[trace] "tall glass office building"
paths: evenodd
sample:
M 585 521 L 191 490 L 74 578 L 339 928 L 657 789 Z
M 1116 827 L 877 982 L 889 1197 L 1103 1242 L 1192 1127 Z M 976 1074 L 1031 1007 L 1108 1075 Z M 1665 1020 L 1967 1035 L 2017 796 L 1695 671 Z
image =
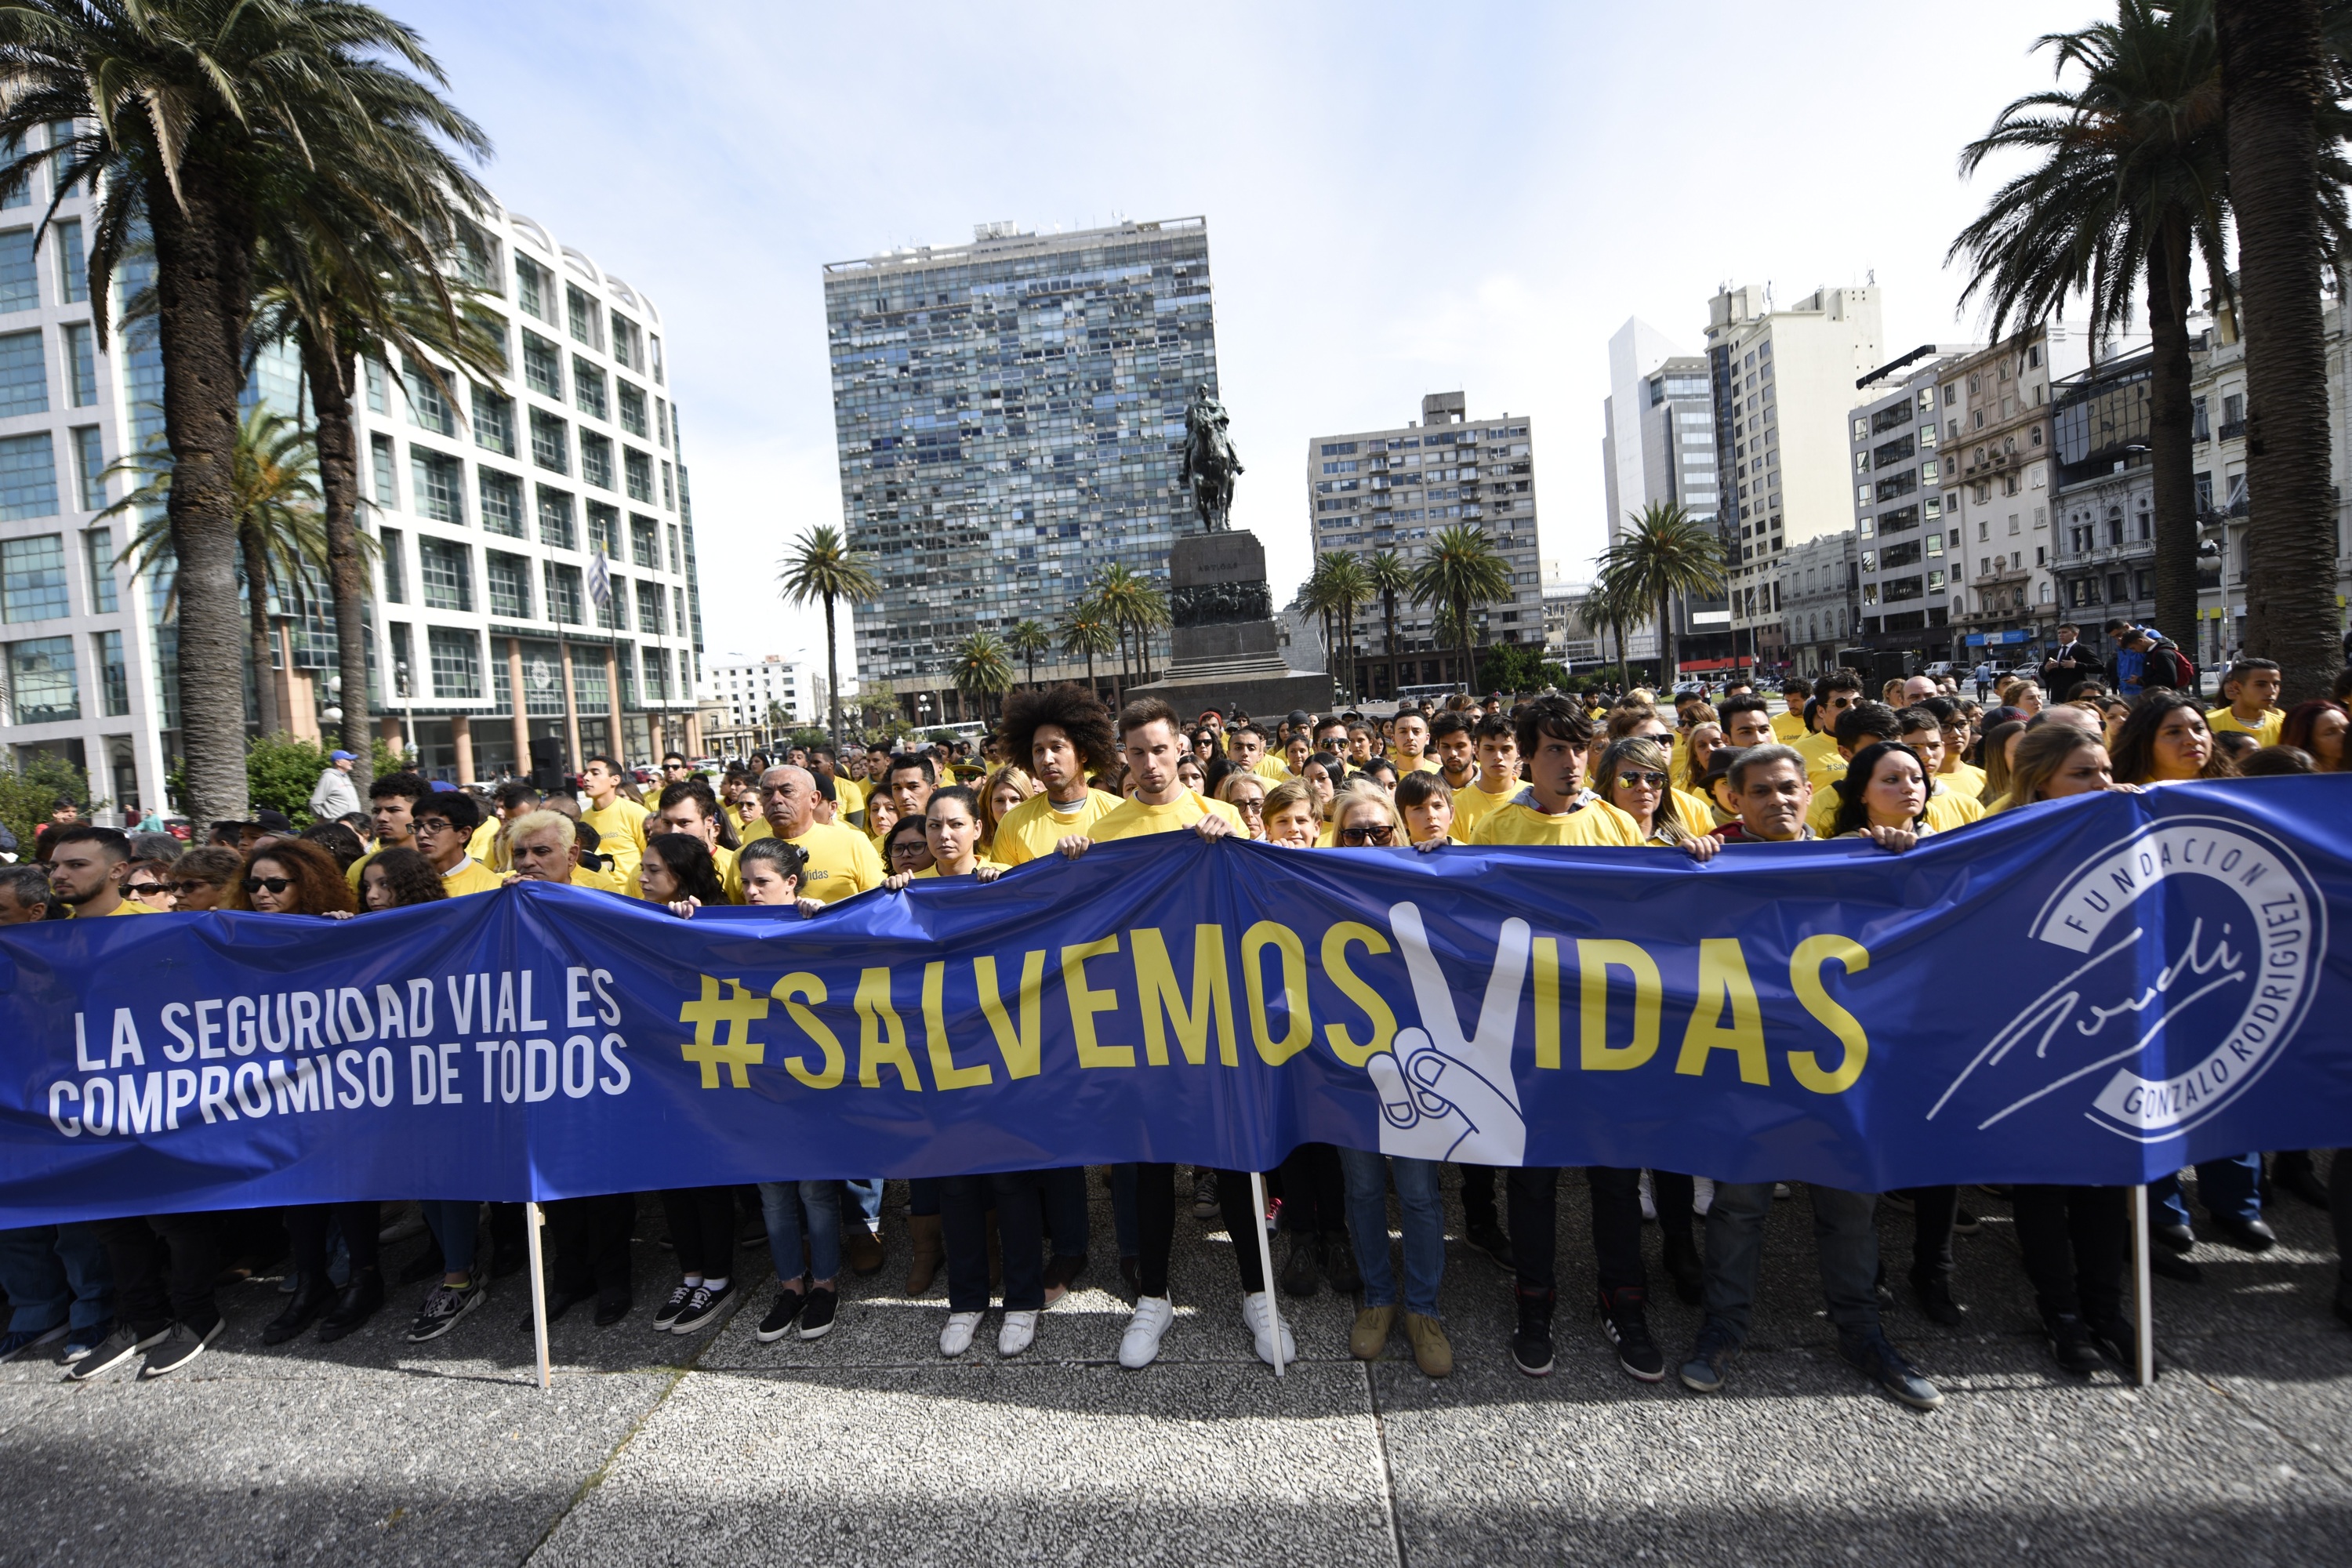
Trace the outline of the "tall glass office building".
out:
M 908 718 L 959 718 L 964 708 L 945 670 L 958 643 L 976 630 L 1004 634 L 1024 618 L 1051 626 L 1113 562 L 1165 584 L 1170 544 L 1191 522 L 1190 498 L 1180 482 L 1184 409 L 1194 386 L 1218 387 L 1205 220 L 1190 217 L 1042 236 L 1003 224 L 981 225 L 971 246 L 919 247 L 825 267 L 824 289 L 842 489 L 849 542 L 872 558 L 885 592 L 855 612 L 856 666 L 864 679 L 888 679 Z M 1061 655 L 1058 642 L 1037 676 L 1084 678 L 1086 664 Z M 1147 655 L 1156 668 L 1164 659 L 1164 640 Z

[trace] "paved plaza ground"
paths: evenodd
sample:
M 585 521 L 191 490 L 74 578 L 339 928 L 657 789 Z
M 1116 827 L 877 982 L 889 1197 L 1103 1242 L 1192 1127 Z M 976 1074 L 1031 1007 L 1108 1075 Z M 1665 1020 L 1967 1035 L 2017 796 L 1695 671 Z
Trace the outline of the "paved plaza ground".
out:
M 224 1291 L 228 1331 L 185 1375 L 142 1386 L 124 1373 L 70 1388 L 49 1363 L 0 1366 L 0 1562 L 10 1563 L 2343 1563 L 2352 1536 L 2352 1336 L 2327 1311 L 2336 1267 L 2326 1216 L 2284 1196 L 2272 1211 L 2283 1245 L 2260 1258 L 2200 1245 L 2203 1285 L 2157 1284 L 2158 1340 L 2168 1369 L 2152 1391 L 2058 1373 L 2040 1337 L 2004 1204 L 1971 1192 L 1983 1231 L 1958 1242 L 1967 1330 L 1937 1330 L 1900 1299 L 1888 1328 L 1950 1395 L 1942 1412 L 1918 1415 L 1875 1393 L 1839 1360 L 1821 1307 L 1804 1194 L 1775 1206 L 1755 1342 L 1716 1397 L 1625 1378 L 1583 1309 L 1591 1259 L 1582 1178 L 1563 1176 L 1559 1372 L 1536 1381 L 1511 1367 L 1508 1279 L 1484 1258 L 1451 1242 L 1444 1306 L 1458 1371 L 1433 1384 L 1396 1344 L 1370 1367 L 1346 1355 L 1353 1301 L 1287 1299 L 1303 1358 L 1281 1381 L 1249 1355 L 1224 1236 L 1180 1215 L 1173 1327 L 1158 1366 L 1129 1373 L 1114 1363 L 1126 1307 L 1103 1286 L 1110 1258 L 1043 1321 L 1035 1348 L 1011 1363 L 993 1353 L 994 1317 L 961 1362 L 937 1355 L 944 1300 L 898 1296 L 907 1249 L 893 1184 L 886 1270 L 849 1287 L 838 1329 L 824 1341 L 759 1345 L 751 1331 L 770 1296 L 764 1245 L 741 1252 L 742 1306 L 724 1326 L 688 1339 L 651 1333 L 649 1311 L 670 1282 L 656 1205 L 641 1212 L 637 1312 L 603 1331 L 580 1308 L 554 1327 L 555 1391 L 532 1384 L 524 1277 L 500 1281 L 489 1301 L 444 1341 L 412 1347 L 402 1337 L 416 1289 L 349 1341 L 262 1349 L 258 1331 L 280 1300 L 266 1280 Z M 1675 1363 L 1698 1322 L 1665 1291 L 1653 1321 Z M 1881 1208 L 1889 1275 L 1899 1282 L 1909 1259 L 1910 1216 Z M 1096 1237 L 1111 1237 L 1107 1198 L 1097 1187 Z

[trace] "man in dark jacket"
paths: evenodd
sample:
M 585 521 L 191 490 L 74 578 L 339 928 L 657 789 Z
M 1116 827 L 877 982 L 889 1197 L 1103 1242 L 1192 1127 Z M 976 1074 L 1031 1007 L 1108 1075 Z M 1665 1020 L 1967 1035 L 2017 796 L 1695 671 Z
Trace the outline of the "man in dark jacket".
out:
M 2072 623 L 2062 623 L 2056 629 L 2057 641 L 2041 664 L 2042 683 L 2052 704 L 2066 702 L 2084 681 L 2103 672 L 2103 664 L 2092 649 L 2079 640 L 2079 628 Z

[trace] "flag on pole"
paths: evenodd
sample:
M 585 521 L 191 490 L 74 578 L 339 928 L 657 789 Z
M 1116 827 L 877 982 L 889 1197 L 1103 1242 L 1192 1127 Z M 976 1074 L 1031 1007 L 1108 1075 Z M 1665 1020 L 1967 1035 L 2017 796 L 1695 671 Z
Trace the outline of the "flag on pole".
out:
M 587 574 L 587 586 L 590 596 L 600 612 L 609 612 L 612 597 L 611 582 L 606 557 L 601 544 L 595 549 Z

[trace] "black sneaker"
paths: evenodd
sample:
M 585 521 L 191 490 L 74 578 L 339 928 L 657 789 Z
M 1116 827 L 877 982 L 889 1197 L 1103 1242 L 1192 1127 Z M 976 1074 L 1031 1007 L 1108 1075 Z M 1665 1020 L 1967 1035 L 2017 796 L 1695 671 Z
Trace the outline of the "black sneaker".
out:
M 141 1380 L 152 1380 L 178 1371 L 194 1360 L 220 1335 L 225 1327 L 225 1320 L 216 1318 L 209 1329 L 200 1332 L 184 1322 L 173 1322 L 169 1329 L 148 1351 L 138 1375 Z
M 780 1289 L 772 1307 L 756 1330 L 756 1339 L 762 1343 L 772 1343 L 786 1336 L 807 1304 L 807 1296 L 796 1289 Z
M 1921 1310 L 1930 1321 L 1941 1326 L 1955 1328 L 1964 1326 L 1966 1309 L 1952 1297 L 1948 1278 L 1931 1275 L 1915 1275 L 1911 1282 Z
M 1344 1229 L 1323 1233 L 1323 1259 L 1326 1277 L 1335 1294 L 1352 1295 L 1362 1288 L 1362 1279 L 1355 1258 L 1350 1237 Z
M 486 1286 L 479 1279 L 471 1279 L 466 1286 L 436 1285 L 428 1293 L 406 1336 L 409 1342 L 425 1342 L 448 1333 L 461 1319 L 478 1308 L 487 1297 Z
M 1486 1255 L 1500 1268 L 1510 1270 L 1515 1268 L 1515 1256 L 1510 1241 L 1500 1225 L 1490 1219 L 1472 1222 L 1465 1226 L 1464 1237 L 1470 1245 Z
M 1662 1226 L 1662 1252 L 1664 1267 L 1673 1280 L 1676 1297 L 1685 1305 L 1697 1306 L 1704 1302 L 1705 1276 L 1703 1258 L 1687 1225 L 1667 1225 Z
M 1550 1289 L 1533 1290 L 1522 1286 L 1517 1289 L 1518 1323 L 1511 1341 L 1513 1359 L 1519 1371 L 1529 1376 L 1547 1376 L 1553 1371 L 1554 1360 L 1550 1327 L 1556 1292 Z
M 2061 1368 L 2071 1373 L 2086 1377 L 2108 1365 L 2089 1326 L 2076 1314 L 2062 1314 L 2048 1320 L 2045 1326 L 2054 1356 Z
M 836 1289 L 825 1287 L 817 1287 L 812 1290 L 800 1320 L 799 1337 L 805 1341 L 823 1337 L 835 1327 L 838 1299 Z
M 380 1271 L 367 1268 L 357 1274 L 341 1292 L 334 1307 L 320 1321 L 314 1339 L 320 1343 L 331 1343 L 359 1330 L 384 1305 L 384 1290 Z
M 694 1287 L 688 1300 L 673 1321 L 671 1332 L 681 1335 L 691 1333 L 709 1323 L 733 1297 L 734 1288 L 730 1281 L 715 1289 L 706 1284 Z
M 656 1312 L 652 1323 L 653 1330 L 657 1332 L 667 1332 L 671 1331 L 680 1314 L 691 1300 L 697 1287 L 681 1283 L 669 1295 Z
M 1840 1351 L 1843 1358 L 1902 1403 L 1920 1410 L 1935 1410 L 1944 1403 L 1944 1395 L 1901 1354 L 1878 1328 L 1855 1334 L 1841 1336 Z
M 69 1364 L 65 1375 L 68 1381 L 79 1382 L 94 1379 L 167 1338 L 171 1325 L 167 1324 L 144 1335 L 128 1325 L 118 1326 L 84 1356 Z
M 1617 1349 L 1622 1367 L 1634 1379 L 1647 1383 L 1662 1382 L 1664 1375 L 1664 1359 L 1647 1328 L 1645 1300 L 1637 1289 L 1616 1291 L 1613 1301 L 1604 1291 L 1600 1301 L 1601 1318 L 1604 1334 Z
M 2096 1350 L 2127 1378 L 2137 1377 L 2137 1332 L 2136 1325 L 2131 1319 L 2117 1313 L 2112 1316 L 2090 1320 L 2087 1325 Z M 2167 1363 L 2159 1352 L 2152 1360 L 2155 1369 L 2160 1372 Z
M 1194 1218 L 1201 1220 L 1215 1219 L 1222 1215 L 1219 1179 L 1213 1169 L 1196 1167 L 1192 1211 Z
M 1296 1230 L 1289 1236 L 1287 1254 L 1280 1270 L 1279 1282 L 1285 1294 L 1301 1297 L 1312 1296 L 1318 1289 L 1319 1241 L 1316 1234 Z

